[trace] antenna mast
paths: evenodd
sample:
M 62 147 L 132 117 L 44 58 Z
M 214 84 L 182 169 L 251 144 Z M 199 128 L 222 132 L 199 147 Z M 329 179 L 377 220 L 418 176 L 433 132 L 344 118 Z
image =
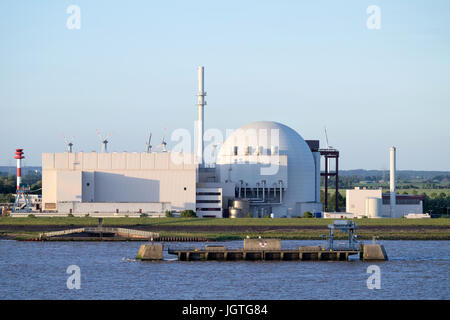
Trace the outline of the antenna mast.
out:
M 71 140 L 67 140 L 65 136 L 63 134 L 63 138 L 67 147 L 67 152 L 72 153 L 73 141 L 75 138 L 75 136 L 72 137 Z
M 146 144 L 146 151 L 147 153 L 151 153 L 152 146 L 151 143 L 152 133 L 150 133 L 148 142 Z
M 102 144 L 102 153 L 107 153 L 107 144 L 109 143 L 108 139 L 111 137 L 111 133 L 110 133 L 105 137 L 103 138 L 99 131 L 100 130 L 97 130 L 97 134 L 99 137 Z

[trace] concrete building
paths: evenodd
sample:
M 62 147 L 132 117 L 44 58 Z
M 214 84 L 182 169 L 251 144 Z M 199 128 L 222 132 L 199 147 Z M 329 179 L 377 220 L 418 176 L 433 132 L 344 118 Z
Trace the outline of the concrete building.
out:
M 388 218 L 399 218 L 412 213 L 423 213 L 423 202 L 425 197 L 421 195 L 400 195 L 396 194 L 396 147 L 390 147 L 390 192 L 387 194 L 382 194 L 382 189 L 369 189 L 356 187 L 354 190 L 346 190 L 346 211 L 353 214 L 357 217 L 379 218 L 383 217 Z
M 352 190 L 346 190 L 346 212 L 352 213 L 355 217 L 382 218 L 399 218 L 410 213 L 423 213 L 423 206 L 424 196 L 420 195 L 396 195 L 396 202 L 394 214 L 391 216 L 391 210 L 390 193 L 386 194 L 382 194 L 382 189 L 372 189 L 358 188 L 358 187 Z
M 198 165 L 191 163 L 174 164 L 171 160 L 170 153 L 82 153 L 46 153 L 42 154 L 42 179 L 43 183 L 42 198 L 43 210 L 81 211 L 86 212 L 104 211 L 111 212 L 111 210 L 122 212 L 135 211 L 150 212 L 155 211 L 196 209 L 196 184 Z

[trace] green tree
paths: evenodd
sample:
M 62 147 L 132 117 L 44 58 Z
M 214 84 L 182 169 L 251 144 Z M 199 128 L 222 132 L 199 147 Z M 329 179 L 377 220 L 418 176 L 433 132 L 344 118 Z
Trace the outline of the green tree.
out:
M 312 218 L 314 217 L 313 213 L 312 213 L 308 211 L 306 211 L 305 213 L 304 211 L 303 218 Z
M 196 213 L 192 210 L 183 210 L 182 212 L 181 210 L 180 216 L 184 218 L 197 217 Z

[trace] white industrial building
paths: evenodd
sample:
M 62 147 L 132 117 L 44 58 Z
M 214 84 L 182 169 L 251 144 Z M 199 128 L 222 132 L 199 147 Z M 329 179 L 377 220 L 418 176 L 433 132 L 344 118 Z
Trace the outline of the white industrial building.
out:
M 415 214 L 419 214 L 423 213 L 423 202 L 425 197 L 421 195 L 400 195 L 396 194 L 396 147 L 390 147 L 390 193 L 386 194 L 382 194 L 382 189 L 370 189 L 357 187 L 352 190 L 346 190 L 346 211 L 353 214 L 356 217 L 379 218 L 400 218 L 412 213 Z
M 381 218 L 399 218 L 411 213 L 423 213 L 423 204 L 424 196 L 420 195 L 396 195 L 396 204 L 394 214 L 391 214 L 390 194 L 383 194 L 381 189 L 366 189 L 357 187 L 357 188 L 350 190 L 346 190 L 346 212 L 352 213 L 356 217 Z
M 81 152 L 75 153 L 63 152 L 65 153 L 42 153 L 42 180 L 43 186 L 42 195 L 43 209 L 65 212 L 139 212 L 163 212 L 167 210 L 179 210 L 188 209 L 195 210 L 196 196 L 196 181 L 198 166 L 190 163 L 174 164 L 170 159 L 170 153 L 85 153 Z
M 322 212 L 320 200 L 320 156 L 317 139 L 306 142 L 296 131 L 282 124 L 269 121 L 254 122 L 237 130 L 227 138 L 221 147 L 214 165 L 206 168 L 203 159 L 204 149 L 203 140 L 204 122 L 203 117 L 205 102 L 203 67 L 199 67 L 199 77 L 197 142 L 195 154 L 184 154 L 182 163 L 173 162 L 171 152 L 126 153 L 108 153 L 106 148 L 107 138 L 102 138 L 103 147 L 101 152 L 72 152 L 72 144 L 66 153 L 42 153 L 42 206 L 44 211 L 54 211 L 68 213 L 115 213 L 119 214 L 134 213 L 160 214 L 168 210 L 172 211 L 193 210 L 201 217 L 222 217 L 232 211 L 236 216 L 245 216 L 249 214 L 255 217 L 271 214 L 275 217 L 302 216 L 304 212 Z M 309 147 L 312 141 L 315 148 Z

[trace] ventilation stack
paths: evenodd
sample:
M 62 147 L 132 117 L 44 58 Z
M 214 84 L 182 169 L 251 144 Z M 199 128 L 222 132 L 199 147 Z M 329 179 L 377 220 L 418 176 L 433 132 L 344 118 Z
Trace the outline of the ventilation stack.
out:
M 390 149 L 390 217 L 392 218 L 396 217 L 395 211 L 396 203 L 396 179 L 395 181 L 396 175 L 396 149 L 393 145 Z
M 198 108 L 197 131 L 197 157 L 200 167 L 204 167 L 204 156 L 203 158 L 204 146 L 203 138 L 204 132 L 204 107 L 206 103 L 205 99 L 206 93 L 204 90 L 204 67 L 199 65 L 198 70 L 198 102 L 197 104 Z

